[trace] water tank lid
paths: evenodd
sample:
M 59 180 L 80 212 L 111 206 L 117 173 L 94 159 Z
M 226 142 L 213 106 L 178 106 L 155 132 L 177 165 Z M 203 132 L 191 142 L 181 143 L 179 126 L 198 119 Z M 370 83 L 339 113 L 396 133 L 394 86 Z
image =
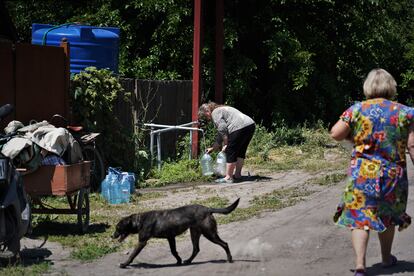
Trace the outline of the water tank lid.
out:
M 86 25 L 82 25 L 74 23 L 68 23 L 60 25 L 55 25 L 34 23 L 32 26 L 32 33 L 35 34 L 36 33 L 43 34 L 42 42 L 45 46 L 47 40 L 59 41 L 62 37 L 66 37 L 69 41 L 74 42 L 79 42 L 87 40 L 113 40 L 117 41 L 119 38 L 120 29 L 116 27 L 99 27 Z

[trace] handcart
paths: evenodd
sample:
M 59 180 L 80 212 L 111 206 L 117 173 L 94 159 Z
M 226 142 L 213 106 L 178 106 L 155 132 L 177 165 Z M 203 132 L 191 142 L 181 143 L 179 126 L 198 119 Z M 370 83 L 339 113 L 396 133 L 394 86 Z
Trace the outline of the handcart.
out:
M 32 213 L 37 214 L 73 214 L 77 215 L 77 223 L 82 234 L 88 230 L 90 214 L 89 199 L 90 171 L 91 161 L 84 161 L 79 163 L 68 165 L 48 165 L 42 166 L 32 173 L 23 174 L 23 180 L 24 186 L 33 203 L 40 206 L 35 208 L 32 205 Z M 68 201 L 69 209 L 59 208 L 55 208 L 46 204 L 41 201 L 41 196 L 66 196 Z

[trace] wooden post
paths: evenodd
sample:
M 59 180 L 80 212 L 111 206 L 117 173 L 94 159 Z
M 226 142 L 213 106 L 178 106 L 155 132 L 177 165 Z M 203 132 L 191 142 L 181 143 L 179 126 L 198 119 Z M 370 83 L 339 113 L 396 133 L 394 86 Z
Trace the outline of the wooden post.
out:
M 70 92 L 71 94 L 70 87 L 70 50 L 69 41 L 65 37 L 61 39 L 61 41 L 60 46 L 63 47 L 64 56 L 65 62 L 65 66 L 63 74 L 65 74 L 65 89 L 66 93 L 64 93 L 64 100 L 65 112 L 64 117 L 68 119 L 70 121 L 68 122 L 73 122 L 73 116 L 72 111 L 70 108 L 71 104 L 70 103 Z
M 223 56 L 224 34 L 224 26 L 223 22 L 224 14 L 224 0 L 216 0 L 216 24 L 215 37 L 216 37 L 215 46 L 215 101 L 220 104 L 223 104 L 223 71 L 224 73 L 223 66 L 224 62 L 223 61 Z
M 201 63 L 201 10 L 202 0 L 194 0 L 194 25 L 193 48 L 193 72 L 192 95 L 192 121 L 198 120 L 198 110 L 200 98 Z M 192 141 L 192 154 L 193 158 L 197 158 L 198 154 L 198 132 L 193 130 Z

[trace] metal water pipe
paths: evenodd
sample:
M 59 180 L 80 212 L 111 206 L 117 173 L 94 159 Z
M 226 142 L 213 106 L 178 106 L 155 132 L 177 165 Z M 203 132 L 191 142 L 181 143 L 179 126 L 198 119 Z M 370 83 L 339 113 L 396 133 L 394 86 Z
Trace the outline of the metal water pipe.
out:
M 151 167 L 154 155 L 154 135 L 157 135 L 157 164 L 159 171 L 161 168 L 161 133 L 168 132 L 174 130 L 186 130 L 190 132 L 189 159 L 191 159 L 193 155 L 192 154 L 192 135 L 193 131 L 200 131 L 204 134 L 204 130 L 199 128 L 191 127 L 186 127 L 189 125 L 193 125 L 198 123 L 198 121 L 192 121 L 194 122 L 187 123 L 180 125 L 166 125 L 162 124 L 144 123 L 144 126 L 151 127 L 150 138 L 150 145 L 151 163 Z M 160 128 L 155 130 L 154 128 Z

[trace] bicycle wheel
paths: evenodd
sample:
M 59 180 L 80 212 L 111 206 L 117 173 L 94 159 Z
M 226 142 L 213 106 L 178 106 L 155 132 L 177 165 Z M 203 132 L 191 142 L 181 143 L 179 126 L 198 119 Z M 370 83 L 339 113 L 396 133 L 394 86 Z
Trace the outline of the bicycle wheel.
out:
M 90 161 L 91 161 L 90 184 L 91 190 L 93 191 L 97 191 L 100 189 L 100 185 L 102 181 L 105 177 L 105 170 L 104 163 L 102 155 L 96 147 L 97 146 L 91 145 L 85 145 L 82 152 L 85 160 Z

